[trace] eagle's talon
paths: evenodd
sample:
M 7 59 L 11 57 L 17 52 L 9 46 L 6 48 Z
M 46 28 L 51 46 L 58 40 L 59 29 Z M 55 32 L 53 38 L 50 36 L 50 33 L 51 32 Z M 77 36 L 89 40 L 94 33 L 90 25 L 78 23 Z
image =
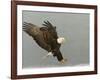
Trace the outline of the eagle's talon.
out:
M 64 59 L 59 62 L 62 64 L 64 64 L 67 60 L 68 59 Z

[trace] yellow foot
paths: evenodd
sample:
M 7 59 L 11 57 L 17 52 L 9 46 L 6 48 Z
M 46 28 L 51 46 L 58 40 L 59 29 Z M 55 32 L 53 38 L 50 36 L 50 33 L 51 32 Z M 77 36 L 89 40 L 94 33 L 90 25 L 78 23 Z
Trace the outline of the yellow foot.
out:
M 64 59 L 59 62 L 62 64 L 64 64 L 67 60 L 68 59 Z

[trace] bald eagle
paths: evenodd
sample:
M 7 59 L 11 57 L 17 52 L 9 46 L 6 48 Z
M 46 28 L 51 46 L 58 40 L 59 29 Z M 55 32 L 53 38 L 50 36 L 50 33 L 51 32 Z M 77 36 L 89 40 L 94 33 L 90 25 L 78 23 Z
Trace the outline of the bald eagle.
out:
M 40 27 L 34 24 L 25 22 L 23 24 L 23 31 L 25 31 L 28 35 L 32 37 L 39 46 L 47 51 L 48 51 L 47 57 L 49 55 L 54 55 L 52 56 L 56 57 L 59 62 L 64 63 L 65 60 L 64 59 L 60 51 L 61 44 L 64 40 L 64 38 L 59 38 L 57 34 L 56 27 L 57 26 L 53 26 L 49 21 L 44 21 L 43 25 L 42 23 L 43 27 Z

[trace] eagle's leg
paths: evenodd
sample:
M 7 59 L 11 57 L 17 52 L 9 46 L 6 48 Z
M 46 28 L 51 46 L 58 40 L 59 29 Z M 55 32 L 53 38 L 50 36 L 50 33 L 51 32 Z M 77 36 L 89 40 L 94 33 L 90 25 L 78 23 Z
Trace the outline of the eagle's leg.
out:
M 52 53 L 52 51 L 50 47 L 48 50 L 48 55 L 47 53 L 46 57 L 54 55 Z
M 48 52 L 47 56 L 52 56 L 53 55 L 52 52 Z

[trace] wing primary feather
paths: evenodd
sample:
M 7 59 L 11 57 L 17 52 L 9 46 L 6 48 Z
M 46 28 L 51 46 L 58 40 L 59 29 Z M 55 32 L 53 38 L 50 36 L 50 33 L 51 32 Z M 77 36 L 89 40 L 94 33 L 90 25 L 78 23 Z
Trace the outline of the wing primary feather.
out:
M 45 24 L 41 24 L 47 27 L 51 27 L 50 26 L 45 20 L 44 23 Z
M 24 31 L 30 35 L 31 37 L 33 35 L 34 31 L 34 27 L 36 27 L 36 25 L 30 23 L 24 22 L 23 25 L 23 31 Z
M 53 27 L 53 26 L 48 20 L 47 23 L 47 24 L 51 26 L 49 27 Z
M 49 27 L 53 27 L 53 25 L 48 21 L 44 21 L 44 24 L 42 25 Z

